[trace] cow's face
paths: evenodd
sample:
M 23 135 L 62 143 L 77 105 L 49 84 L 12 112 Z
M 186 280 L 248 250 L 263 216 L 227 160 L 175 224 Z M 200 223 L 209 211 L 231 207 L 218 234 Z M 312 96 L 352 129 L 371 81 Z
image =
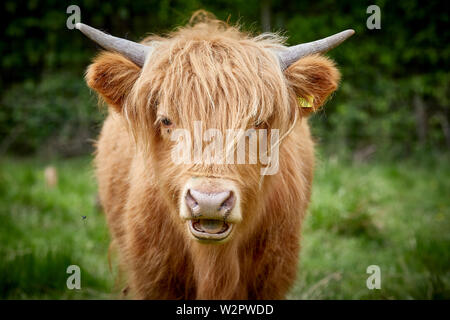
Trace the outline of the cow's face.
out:
M 265 180 L 264 169 L 271 169 L 268 174 L 277 174 L 276 168 L 280 138 L 292 126 L 295 115 L 295 104 L 290 103 L 289 91 L 282 72 L 277 65 L 276 58 L 268 51 L 258 47 L 244 44 L 234 53 L 230 48 L 237 47 L 236 40 L 196 41 L 191 39 L 184 43 L 162 44 L 150 63 L 143 66 L 142 74 L 136 82 L 134 99 L 127 102 L 127 114 L 130 118 L 131 127 L 137 128 L 138 114 L 149 113 L 148 117 L 137 132 L 151 133 L 153 138 L 143 137 L 138 143 L 152 141 L 148 146 L 148 159 L 156 169 L 157 182 L 171 209 L 182 223 L 184 232 L 194 239 L 205 243 L 222 243 L 243 232 L 247 223 L 256 218 L 261 205 L 262 189 Z M 266 153 L 261 151 L 266 143 Z
M 273 167 L 283 155 L 276 153 L 292 128 L 312 110 L 317 110 L 329 94 L 336 89 L 339 75 L 332 62 L 320 56 L 312 56 L 301 59 L 282 72 L 276 56 L 268 48 L 273 42 L 240 38 L 237 31 L 222 32 L 217 29 L 215 35 L 200 29 L 187 31 L 160 43 L 157 50 L 148 58 L 141 69 L 118 54 L 104 53 L 90 67 L 87 74 L 88 84 L 100 93 L 110 106 L 126 118 L 139 150 L 154 173 L 157 186 L 172 214 L 175 224 L 180 226 L 189 237 L 204 243 L 221 243 L 245 234 L 261 217 L 265 186 L 271 181 L 265 174 L 274 175 L 284 168 Z M 309 105 L 298 104 L 298 96 L 310 101 Z M 257 145 L 257 149 L 249 146 L 252 139 Z M 265 154 L 270 160 L 260 158 Z

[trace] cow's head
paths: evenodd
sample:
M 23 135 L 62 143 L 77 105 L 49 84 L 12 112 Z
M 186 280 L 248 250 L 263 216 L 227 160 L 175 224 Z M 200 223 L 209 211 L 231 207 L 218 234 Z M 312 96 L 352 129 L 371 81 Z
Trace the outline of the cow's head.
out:
M 300 118 L 318 109 L 329 95 L 337 88 L 339 74 L 332 61 L 318 54 L 336 46 L 354 33 L 351 29 L 324 39 L 291 47 L 284 47 L 280 38 L 274 35 L 253 38 L 235 28 L 211 19 L 178 30 L 165 38 L 148 38 L 141 44 L 110 36 L 83 24 L 77 24 L 77 28 L 103 47 L 113 52 L 102 53 L 89 67 L 86 78 L 90 87 L 97 91 L 110 106 L 125 118 L 138 146 L 137 150 L 154 169 L 158 186 L 177 222 L 188 235 L 200 241 L 220 243 L 243 232 L 258 216 L 264 168 L 271 165 L 261 160 L 247 144 L 242 165 L 225 157 L 237 153 L 239 139 L 255 135 L 261 151 L 260 132 L 265 129 L 268 147 L 280 144 Z M 174 160 L 174 150 L 180 147 L 180 140 L 188 143 L 179 152 L 189 157 L 181 161 Z M 209 157 L 195 158 L 198 151 L 203 152 L 214 144 Z M 278 139 L 271 139 L 274 128 L 278 130 Z M 180 129 L 191 137 L 179 137 Z

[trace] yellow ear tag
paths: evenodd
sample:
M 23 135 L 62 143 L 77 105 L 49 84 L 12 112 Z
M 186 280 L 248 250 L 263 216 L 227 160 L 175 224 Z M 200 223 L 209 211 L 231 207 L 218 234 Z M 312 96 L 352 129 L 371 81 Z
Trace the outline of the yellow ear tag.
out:
M 312 108 L 313 106 L 313 100 L 314 100 L 313 96 L 310 95 L 305 98 L 301 97 L 298 97 L 297 99 L 300 106 L 300 107 L 305 108 Z

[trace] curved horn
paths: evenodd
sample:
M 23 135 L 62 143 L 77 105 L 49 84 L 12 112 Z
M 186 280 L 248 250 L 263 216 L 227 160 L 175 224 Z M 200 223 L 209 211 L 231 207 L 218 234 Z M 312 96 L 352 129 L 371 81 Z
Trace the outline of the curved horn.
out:
M 129 59 L 137 65 L 141 67 L 144 65 L 146 57 L 154 48 L 151 46 L 147 46 L 142 44 L 112 36 L 104 33 L 96 29 L 82 23 L 76 23 L 75 27 L 79 30 L 89 38 L 101 46 L 106 49 L 117 52 L 123 55 Z
M 340 44 L 355 33 L 355 30 L 349 29 L 323 39 L 311 42 L 301 44 L 289 47 L 286 50 L 278 51 L 277 54 L 279 58 L 282 70 L 284 70 L 302 57 L 316 53 L 323 53 L 328 51 L 332 49 Z

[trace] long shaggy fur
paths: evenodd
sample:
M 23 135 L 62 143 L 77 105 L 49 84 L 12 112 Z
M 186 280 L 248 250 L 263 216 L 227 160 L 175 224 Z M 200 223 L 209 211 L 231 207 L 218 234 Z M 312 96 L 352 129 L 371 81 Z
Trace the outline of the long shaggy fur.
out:
M 309 201 L 313 174 L 314 155 L 313 144 L 305 116 L 311 111 L 317 110 L 337 87 L 340 74 L 329 59 L 317 55 L 303 58 L 282 73 L 275 55 L 268 48 L 282 47 L 282 39 L 274 35 L 254 37 L 210 17 L 196 15 L 196 21 L 158 40 L 160 44 L 141 69 L 117 53 L 101 53 L 87 70 L 86 81 L 111 107 L 99 138 L 95 160 L 101 202 L 106 213 L 114 244 L 119 254 L 121 267 L 127 277 L 127 283 L 134 297 L 144 299 L 282 299 L 295 279 L 299 249 L 301 224 Z M 276 175 L 261 177 L 259 164 L 253 165 L 175 165 L 171 160 L 171 151 L 175 143 L 170 141 L 171 128 L 164 128 L 160 122 L 162 116 L 170 118 L 176 127 L 193 131 L 193 121 L 200 120 L 206 128 L 229 129 L 249 129 L 256 123 L 263 127 L 280 129 L 282 138 L 279 154 L 280 170 Z M 200 243 L 188 238 L 185 225 L 178 215 L 181 192 L 187 180 L 194 175 L 230 179 L 236 183 L 241 193 L 243 221 L 236 226 L 233 237 L 226 243 L 217 245 Z M 311 96 L 315 102 L 310 110 L 302 110 L 297 101 L 297 96 Z M 157 38 L 147 38 L 144 42 L 152 41 Z

